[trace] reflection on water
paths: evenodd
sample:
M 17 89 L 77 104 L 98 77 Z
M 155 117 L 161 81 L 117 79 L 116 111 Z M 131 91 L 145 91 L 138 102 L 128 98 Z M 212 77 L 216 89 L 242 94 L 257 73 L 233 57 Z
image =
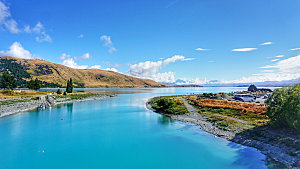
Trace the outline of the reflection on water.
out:
M 160 124 L 168 126 L 172 123 L 175 123 L 173 122 L 175 121 L 170 118 L 166 116 L 162 115 L 158 117 L 158 121 Z
M 72 114 L 73 110 L 73 103 L 68 103 L 67 106 L 67 112 L 70 114 Z

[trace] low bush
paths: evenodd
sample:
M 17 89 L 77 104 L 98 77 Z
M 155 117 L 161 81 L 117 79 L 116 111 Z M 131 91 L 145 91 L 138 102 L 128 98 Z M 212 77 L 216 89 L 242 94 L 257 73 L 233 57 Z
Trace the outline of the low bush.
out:
M 161 98 L 156 98 L 151 100 L 149 103 L 153 108 L 163 111 L 168 114 L 173 114 L 180 115 L 188 113 L 188 111 L 186 107 L 185 107 L 183 102 L 177 98 L 173 97 L 159 97 Z

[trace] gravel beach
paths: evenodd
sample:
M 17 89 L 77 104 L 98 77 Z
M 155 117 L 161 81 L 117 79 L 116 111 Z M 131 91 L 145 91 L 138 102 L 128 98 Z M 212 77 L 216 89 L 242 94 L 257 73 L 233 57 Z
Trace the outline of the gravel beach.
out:
M 198 113 L 196 109 L 185 100 L 183 100 L 185 105 L 190 113 L 186 115 L 177 115 L 167 114 L 159 110 L 154 109 L 149 103 L 150 99 L 146 105 L 147 108 L 157 113 L 162 114 L 174 120 L 191 123 L 200 126 L 202 130 L 203 130 L 214 135 L 236 143 L 255 148 L 259 150 L 267 156 L 266 161 L 275 164 L 280 168 L 291 168 L 300 169 L 300 138 L 287 131 L 275 130 L 271 128 L 267 127 L 258 127 L 250 130 L 242 131 L 235 130 L 235 131 L 228 130 L 224 130 L 220 129 L 207 120 Z

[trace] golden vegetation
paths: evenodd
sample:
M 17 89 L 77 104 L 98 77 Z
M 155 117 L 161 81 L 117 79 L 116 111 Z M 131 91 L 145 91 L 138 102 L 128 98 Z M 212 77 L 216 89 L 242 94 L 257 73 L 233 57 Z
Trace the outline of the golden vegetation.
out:
M 207 107 L 218 108 L 229 109 L 240 110 L 242 114 L 243 113 L 254 113 L 258 115 L 265 115 L 266 111 L 267 111 L 267 107 L 261 104 L 247 103 L 243 103 L 230 101 L 224 100 L 203 99 L 197 99 L 193 98 L 189 100 L 190 104 L 202 107 Z
M 18 63 L 22 65 L 26 66 L 27 72 L 31 73 L 31 78 L 37 78 L 42 81 L 50 83 L 56 83 L 65 86 L 68 79 L 72 78 L 74 83 L 74 87 L 84 87 L 88 88 L 105 87 L 161 87 L 162 85 L 152 80 L 146 79 L 141 79 L 125 75 L 120 73 L 109 71 L 97 69 L 74 69 L 69 67 L 54 63 L 38 59 L 24 59 L 8 57 L 0 57 L 3 58 L 14 59 Z M 31 79 L 25 79 L 29 81 Z

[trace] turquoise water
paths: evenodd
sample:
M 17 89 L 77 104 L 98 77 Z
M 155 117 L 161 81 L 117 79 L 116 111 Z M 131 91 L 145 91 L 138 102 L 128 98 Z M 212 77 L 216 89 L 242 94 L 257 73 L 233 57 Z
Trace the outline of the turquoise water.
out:
M 141 93 L 119 95 L 113 98 L 60 105 L 56 108 L 17 114 L 0 119 L 0 168 L 9 169 L 64 169 L 68 168 L 75 169 L 101 168 L 124 169 L 164 169 L 168 168 L 177 169 L 192 169 L 201 168 L 210 169 L 226 168 L 230 169 L 241 168 L 267 168 L 264 160 L 265 156 L 256 149 L 239 145 L 214 136 L 203 131 L 197 126 L 191 124 L 174 121 L 146 109 L 145 102 L 153 96 L 192 93 L 230 91 L 239 91 L 245 88 L 169 88 L 161 89 L 114 89 L 119 90 L 137 91 Z

